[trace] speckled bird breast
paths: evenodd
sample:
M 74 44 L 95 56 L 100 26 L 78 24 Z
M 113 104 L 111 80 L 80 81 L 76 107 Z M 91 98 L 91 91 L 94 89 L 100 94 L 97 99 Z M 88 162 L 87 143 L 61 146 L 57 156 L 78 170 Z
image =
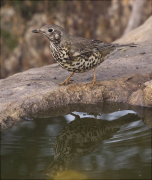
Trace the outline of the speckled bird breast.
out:
M 51 52 L 55 60 L 55 61 L 59 63 L 61 67 L 68 71 L 78 73 L 85 72 L 90 70 L 96 67 L 102 63 L 103 61 L 103 60 L 102 56 L 100 52 L 96 52 L 90 55 L 89 57 L 84 55 L 75 57 L 69 58 L 69 53 L 67 48 L 63 48 L 59 47 L 52 48 L 52 47 L 51 43 L 50 46 Z

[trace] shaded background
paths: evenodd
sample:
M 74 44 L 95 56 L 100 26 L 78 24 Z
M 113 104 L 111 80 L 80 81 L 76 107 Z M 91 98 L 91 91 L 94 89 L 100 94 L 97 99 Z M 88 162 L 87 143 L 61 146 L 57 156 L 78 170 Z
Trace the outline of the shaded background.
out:
M 111 42 L 122 36 L 122 35 L 140 25 L 151 15 L 151 0 L 120 0 L 98 1 L 63 1 L 59 0 L 53 1 L 46 0 L 42 1 L 34 1 L 26 0 L 26 1 L 2 0 L 0 9 L 1 13 L 1 57 L 0 61 L 1 71 L 1 78 L 5 78 L 15 73 L 24 71 L 28 69 L 54 63 L 54 61 L 49 48 L 49 41 L 41 35 L 31 33 L 32 30 L 39 28 L 46 24 L 56 24 L 64 28 L 70 34 L 88 38 L 97 39 L 106 42 Z

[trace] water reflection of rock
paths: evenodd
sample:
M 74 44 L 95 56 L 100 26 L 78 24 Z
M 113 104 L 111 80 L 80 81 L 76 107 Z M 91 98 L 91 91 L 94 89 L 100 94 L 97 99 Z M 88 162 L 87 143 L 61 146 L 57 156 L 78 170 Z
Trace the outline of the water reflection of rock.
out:
M 150 107 L 143 107 L 130 105 L 125 103 L 111 102 L 101 102 L 103 103 L 99 103 L 95 106 L 94 104 L 72 104 L 60 107 L 50 109 L 44 112 L 38 112 L 32 116 L 36 118 L 39 117 L 45 117 L 56 116 L 65 115 L 69 114 L 74 111 L 81 112 L 85 112 L 89 114 L 100 114 L 100 113 L 104 114 L 111 113 L 117 111 L 128 110 L 132 110 L 138 114 L 141 117 L 142 121 L 150 127 L 152 127 L 152 108 Z
M 72 114 L 75 116 L 75 120 L 69 123 L 59 134 L 55 143 L 54 150 L 55 155 L 54 156 L 54 160 L 43 172 L 47 175 L 51 177 L 53 177 L 59 175 L 65 171 L 67 170 L 71 163 L 73 161 L 79 157 L 82 156 L 86 155 L 90 153 L 97 148 L 99 144 L 101 144 L 102 140 L 107 139 L 113 136 L 115 132 L 116 132 L 120 129 L 122 125 L 139 120 L 141 120 L 139 116 L 135 114 L 128 114 L 122 117 L 112 121 L 103 120 L 99 120 L 94 118 L 85 118 L 79 119 L 81 118 L 77 115 Z

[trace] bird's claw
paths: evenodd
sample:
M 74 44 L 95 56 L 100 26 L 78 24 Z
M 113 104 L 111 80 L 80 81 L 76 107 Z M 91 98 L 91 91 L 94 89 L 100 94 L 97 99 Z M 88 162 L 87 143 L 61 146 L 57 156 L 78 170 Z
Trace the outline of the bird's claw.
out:
M 89 86 L 94 86 L 98 83 L 97 82 L 96 80 L 93 80 L 87 84 L 91 85 Z
M 96 85 L 98 83 L 95 81 L 90 82 L 93 84 L 91 85 Z
M 93 86 L 97 84 L 97 81 L 95 80 L 94 79 L 91 83 Z
M 63 81 L 65 82 L 59 83 L 59 86 L 71 84 L 73 82 L 68 80 L 67 80 Z

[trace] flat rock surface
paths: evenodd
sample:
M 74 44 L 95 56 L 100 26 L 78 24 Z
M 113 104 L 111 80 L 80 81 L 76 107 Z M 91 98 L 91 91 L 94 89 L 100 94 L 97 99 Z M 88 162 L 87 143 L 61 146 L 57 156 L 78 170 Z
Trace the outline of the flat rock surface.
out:
M 117 41 L 121 44 L 129 43 L 133 42 L 139 45 L 136 47 L 127 47 L 122 50 L 119 50 L 112 55 L 101 64 L 97 69 L 97 79 L 98 83 L 94 86 L 88 83 L 93 80 L 93 70 L 85 73 L 75 74 L 71 79 L 73 84 L 66 86 L 59 87 L 58 84 L 66 79 L 71 73 L 66 71 L 56 64 L 51 65 L 38 68 L 34 68 L 21 73 L 16 74 L 5 79 L 0 80 L 0 122 L 2 125 L 2 129 L 6 128 L 22 120 L 23 117 L 27 117 L 39 112 L 59 107 L 65 105 L 80 103 L 91 104 L 105 101 L 122 102 L 140 106 L 152 106 L 152 43 L 151 39 L 152 35 L 151 31 L 152 17 L 151 17 L 141 26 L 133 30 Z

